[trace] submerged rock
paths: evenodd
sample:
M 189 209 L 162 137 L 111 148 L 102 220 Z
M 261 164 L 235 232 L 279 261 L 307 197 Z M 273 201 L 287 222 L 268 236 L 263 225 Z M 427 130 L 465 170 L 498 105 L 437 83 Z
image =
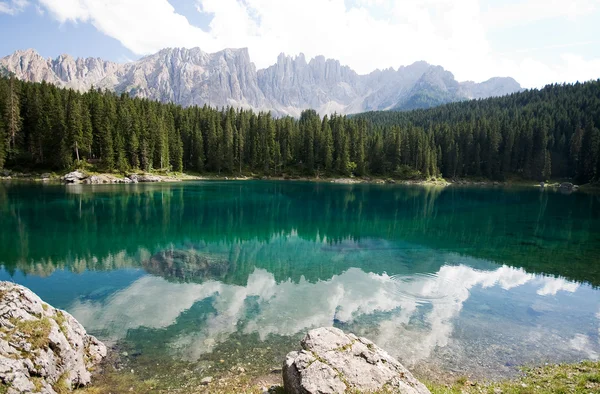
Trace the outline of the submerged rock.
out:
M 331 327 L 312 329 L 301 342 L 302 350 L 288 353 L 283 366 L 283 379 L 286 393 L 295 394 L 314 394 L 358 392 L 370 392 L 383 391 L 392 393 L 415 394 L 430 394 L 429 390 L 420 382 L 403 366 L 386 352 L 367 339 L 350 334 L 346 334 L 341 330 Z
M 88 385 L 91 381 L 91 373 L 106 355 L 106 347 L 94 337 L 89 335 L 77 320 L 66 312 L 56 309 L 45 303 L 29 289 L 9 282 L 0 282 L 0 384 L 8 387 L 6 392 L 10 394 L 21 393 L 36 393 L 53 394 Z

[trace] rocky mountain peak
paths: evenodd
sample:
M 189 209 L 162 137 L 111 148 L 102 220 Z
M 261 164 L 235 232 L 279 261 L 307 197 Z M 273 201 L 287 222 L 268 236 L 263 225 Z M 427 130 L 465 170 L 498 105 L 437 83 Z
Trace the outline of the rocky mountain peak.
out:
M 30 58 L 34 57 L 38 58 L 38 57 L 43 59 L 43 57 L 35 50 L 31 48 L 27 48 L 29 49 L 15 51 L 11 56 L 10 54 L 11 57 Z
M 455 80 L 454 76 L 451 72 L 446 70 L 440 66 L 429 66 L 425 71 L 417 83 L 416 87 L 421 86 L 427 85 L 436 89 L 444 91 L 448 91 L 454 89 L 458 89 L 459 83 Z
M 470 99 L 477 99 L 495 96 L 501 96 L 521 91 L 523 90 L 518 82 L 514 79 L 510 77 L 494 77 L 481 83 L 476 83 L 472 81 L 463 82 L 462 87 L 465 91 L 465 96 Z
M 337 60 L 319 56 L 307 60 L 303 52 L 294 57 L 281 53 L 274 65 L 258 71 L 251 59 L 247 48 L 230 48 L 214 53 L 208 53 L 196 48 L 167 48 L 133 62 L 120 64 L 96 58 L 75 59 L 66 53 L 54 59 L 45 59 L 33 49 L 22 50 L 0 59 L 0 69 L 6 69 L 21 79 L 38 82 L 43 80 L 64 87 L 87 91 L 92 86 L 156 100 L 179 103 L 184 106 L 194 105 L 231 106 L 271 111 L 278 115 L 299 115 L 302 110 L 312 108 L 323 114 L 333 112 L 345 114 L 374 110 L 419 108 L 472 98 L 480 98 L 508 94 L 522 89 L 513 78 L 493 78 L 482 83 L 466 82 L 460 84 L 448 70 L 421 61 L 405 66 L 374 71 L 367 75 L 360 75 Z

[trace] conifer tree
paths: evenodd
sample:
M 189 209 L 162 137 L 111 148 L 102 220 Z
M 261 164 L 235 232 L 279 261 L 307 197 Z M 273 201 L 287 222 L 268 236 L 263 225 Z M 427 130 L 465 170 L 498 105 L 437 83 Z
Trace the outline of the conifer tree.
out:
M 242 171 L 242 168 L 244 164 L 244 156 L 245 142 L 247 130 L 249 126 L 247 119 L 248 119 L 244 111 L 240 111 L 237 115 L 236 133 L 234 133 L 234 145 L 235 165 L 241 175 Z
M 223 153 L 223 158 L 222 158 L 224 170 L 228 173 L 232 173 L 234 170 L 234 154 L 233 137 L 234 133 L 233 124 L 233 117 L 232 113 L 233 109 L 231 109 L 227 114 L 224 120 L 224 129 L 221 143 L 223 147 L 222 151 Z
M 8 134 L 8 155 L 10 158 L 14 158 L 18 155 L 20 138 L 20 134 L 22 123 L 20 106 L 19 85 L 14 76 L 12 76 L 9 80 L 7 96 L 5 100 L 5 107 L 4 120 L 7 136 Z
M 192 162 L 193 162 L 196 171 L 200 172 L 204 172 L 204 164 L 205 160 L 204 151 L 204 145 L 202 133 L 199 128 L 198 123 L 194 123 L 194 137 L 193 141 L 194 147 L 193 151 L 194 153 Z
M 358 134 L 357 151 L 356 155 L 357 175 L 362 176 L 366 175 L 366 167 L 365 148 L 366 128 L 367 128 L 365 120 L 360 120 L 359 123 Z
M 0 168 L 1 170 L 4 166 L 5 161 L 7 152 L 6 151 L 6 144 L 7 138 L 5 129 L 2 117 L 0 117 Z
M 105 98 L 102 108 L 103 109 L 101 117 L 98 121 L 98 149 L 99 155 L 102 159 L 105 167 L 109 172 L 115 168 L 113 140 L 113 130 L 115 126 L 116 118 L 116 105 L 114 101 L 107 98 Z
M 168 136 L 168 150 L 169 164 L 172 170 L 180 173 L 183 169 L 183 148 L 181 139 L 179 134 L 176 129 L 173 115 L 171 111 L 167 111 L 166 116 L 165 122 L 166 132 Z
M 90 111 L 87 103 L 83 103 L 81 109 L 82 125 L 82 129 L 81 140 L 78 148 L 80 153 L 82 157 L 88 158 L 91 156 L 93 140 L 93 128 L 92 124 Z
M 315 135 L 317 132 L 317 125 L 320 125 L 319 117 L 315 110 L 306 110 L 301 113 L 299 125 L 300 129 L 300 133 L 303 137 L 302 145 L 303 157 L 302 157 L 307 173 L 313 174 L 315 170 L 315 153 L 314 149 L 315 143 Z
M 81 107 L 78 94 L 77 96 L 73 90 L 68 91 L 66 115 L 66 144 L 67 150 L 71 150 L 77 161 L 78 164 L 82 158 L 79 151 L 79 147 L 84 145 L 82 144 L 83 140 L 83 123 Z M 70 157 L 64 161 L 67 162 L 72 162 L 72 157 Z M 64 154 L 71 156 L 68 152 Z
M 50 117 L 51 121 L 50 132 L 47 137 L 45 145 L 50 147 L 48 156 L 57 168 L 64 169 L 69 168 L 73 162 L 72 149 L 68 136 L 65 115 L 65 106 L 60 93 L 58 90 L 54 90 L 51 95 L 53 99 L 50 104 L 52 108 Z
M 324 115 L 322 123 L 322 136 L 323 134 L 322 154 L 324 166 L 326 172 L 331 172 L 333 168 L 333 139 L 332 132 L 327 115 Z
M 578 180 L 582 183 L 586 183 L 597 179 L 598 174 L 596 173 L 600 147 L 600 131 L 595 127 L 592 119 L 588 118 L 586 121 L 585 128 L 583 135 L 582 144 L 579 161 Z

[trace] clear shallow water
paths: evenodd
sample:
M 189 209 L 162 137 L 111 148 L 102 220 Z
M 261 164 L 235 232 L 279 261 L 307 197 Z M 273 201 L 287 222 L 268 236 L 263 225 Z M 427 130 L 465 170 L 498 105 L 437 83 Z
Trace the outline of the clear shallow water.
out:
M 72 186 L 0 184 L 0 279 L 25 284 L 48 302 L 73 314 L 90 332 L 130 354 L 129 365 L 151 376 L 168 364 L 185 365 L 185 370 L 225 369 L 243 362 L 252 364 L 257 372 L 279 365 L 284 354 L 297 346 L 299 338 L 311 327 L 333 325 L 368 337 L 414 369 L 452 371 L 490 377 L 509 375 L 521 364 L 598 359 L 600 348 L 600 197 L 586 194 L 567 195 L 534 189 L 434 188 L 251 181 L 247 182 L 204 182 L 149 185 Z

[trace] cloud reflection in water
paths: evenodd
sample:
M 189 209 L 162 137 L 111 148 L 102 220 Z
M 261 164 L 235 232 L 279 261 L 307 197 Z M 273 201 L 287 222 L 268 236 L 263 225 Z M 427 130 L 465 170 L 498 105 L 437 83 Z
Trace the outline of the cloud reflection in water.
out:
M 436 347 L 446 347 L 453 333 L 454 323 L 474 288 L 478 286 L 483 290 L 498 287 L 505 291 L 530 283 L 535 293 L 532 297 L 553 296 L 560 292 L 574 293 L 578 288 L 578 284 L 561 279 L 533 275 L 519 269 L 503 266 L 495 270 L 483 271 L 463 265 L 444 265 L 437 273 L 428 275 L 415 275 L 410 279 L 383 274 L 367 273 L 357 268 L 352 268 L 327 280 L 320 280 L 313 283 L 305 280 L 277 282 L 272 274 L 263 269 L 255 269 L 248 278 L 246 287 L 213 281 L 200 284 L 170 282 L 162 278 L 148 275 L 104 300 L 78 300 L 68 310 L 91 331 L 104 333 L 107 339 L 118 340 L 126 337 L 128 331 L 136 328 L 167 329 L 178 325 L 178 318 L 201 300 L 212 307 L 205 311 L 204 319 L 192 329 L 177 330 L 167 345 L 177 356 L 187 360 L 196 360 L 202 355 L 212 351 L 217 344 L 227 341 L 229 336 L 239 330 L 246 334 L 258 334 L 261 340 L 267 340 L 270 334 L 287 336 L 301 333 L 315 326 L 331 326 L 335 321 L 345 324 L 353 324 L 366 317 L 377 317 L 369 330 L 374 341 L 393 353 L 402 353 L 403 361 L 413 363 L 428 358 Z M 587 335 L 578 334 L 569 342 L 570 348 L 590 358 L 598 357 Z

